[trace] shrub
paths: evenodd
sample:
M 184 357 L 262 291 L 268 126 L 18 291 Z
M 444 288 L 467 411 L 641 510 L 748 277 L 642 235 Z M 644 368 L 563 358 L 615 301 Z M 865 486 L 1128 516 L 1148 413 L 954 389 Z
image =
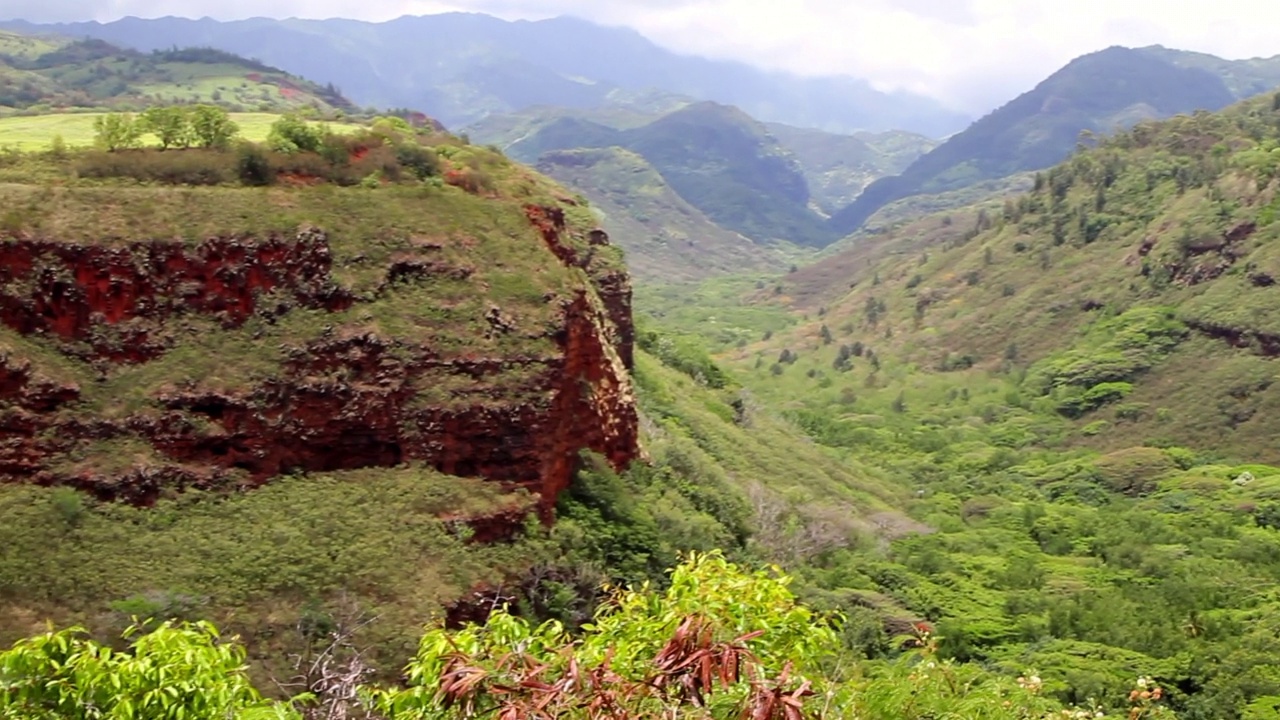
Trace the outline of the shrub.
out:
M 495 186 L 492 177 L 482 171 L 466 167 L 465 168 L 448 170 L 444 175 L 444 181 L 448 184 L 462 189 L 471 194 L 479 194 L 483 191 L 492 192 Z
M 409 171 L 421 181 L 440 174 L 441 162 L 435 152 L 430 149 L 414 143 L 407 143 L 395 147 L 396 158 L 400 165 Z
M 206 623 L 183 625 L 166 622 L 146 635 L 136 626 L 125 632 L 125 638 L 134 640 L 130 652 L 116 652 L 87 638 L 81 627 L 46 633 L 20 641 L 11 649 L 0 654 L 0 718 L 146 718 L 150 720 L 181 720 L 185 718 L 250 717 L 289 719 L 299 717 L 286 705 L 265 701 L 247 678 L 244 648 L 220 641 L 215 627 Z
M 157 182 L 169 184 L 204 185 L 216 185 L 232 180 L 234 167 L 233 159 L 220 152 L 205 150 L 193 150 L 165 153 L 155 149 L 147 149 L 120 153 L 98 151 L 85 153 L 76 165 L 76 171 L 81 177 L 100 178 L 131 178 L 144 182 Z
M 258 145 L 251 143 L 241 143 L 237 149 L 235 165 L 236 175 L 242 183 L 252 186 L 263 186 L 272 184 L 275 180 L 275 174 L 265 151 Z
M 1153 491 L 1158 481 L 1177 471 L 1179 466 L 1161 449 L 1140 447 L 1118 451 L 1104 456 L 1095 461 L 1094 465 L 1101 480 L 1112 490 L 1131 496 L 1139 496 Z
M 318 153 L 323 145 L 325 136 L 323 132 L 296 114 L 287 114 L 275 120 L 270 129 L 267 141 L 268 147 L 275 151 L 283 153 L 311 152 Z

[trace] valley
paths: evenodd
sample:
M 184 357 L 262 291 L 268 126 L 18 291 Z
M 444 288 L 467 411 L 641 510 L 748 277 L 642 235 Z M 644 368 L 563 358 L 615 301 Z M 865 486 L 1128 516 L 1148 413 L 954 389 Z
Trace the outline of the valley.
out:
M 932 100 L 865 89 L 842 95 L 866 115 L 845 114 L 834 100 L 762 112 L 767 100 L 807 98 L 827 81 L 790 81 L 661 51 L 635 32 L 568 19 L 515 23 L 461 13 L 388 22 L 158 19 L 17 28 L 0 35 L 0 573 L 0 718 L 187 717 L 325 719 L 758 717 L 762 720 L 1093 717 L 1264 720 L 1280 709 L 1280 446 L 1280 324 L 1280 65 L 1158 48 L 1112 48 L 1083 56 L 966 129 Z M 407 28 L 453 28 L 447 48 L 488 47 L 411 82 L 390 71 L 361 86 L 340 65 L 393 63 L 407 52 Z M 624 45 L 593 75 L 567 79 L 597 42 Z M 579 42 L 531 60 L 569 30 Z M 249 51 L 311 80 L 229 53 Z M 161 35 L 217 49 L 157 46 Z M 624 56 L 653 65 L 625 75 Z

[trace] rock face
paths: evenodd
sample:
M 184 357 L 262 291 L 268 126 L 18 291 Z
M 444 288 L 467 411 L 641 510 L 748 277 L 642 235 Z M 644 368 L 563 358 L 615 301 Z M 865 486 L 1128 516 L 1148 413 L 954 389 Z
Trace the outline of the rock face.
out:
M 574 248 L 608 245 L 594 232 L 589 243 L 571 237 L 560 208 L 528 205 L 524 211 L 536 229 L 523 242 L 577 282 L 543 299 L 549 323 L 532 339 L 519 311 L 492 304 L 480 319 L 493 342 L 524 332 L 522 351 L 495 352 L 492 344 L 472 348 L 436 347 L 428 338 L 386 331 L 357 320 L 372 313 L 373 304 L 416 284 L 470 282 L 472 269 L 428 257 L 431 248 L 395 255 L 378 290 L 360 292 L 335 280 L 329 237 L 323 228 L 306 227 L 289 236 L 213 238 L 191 247 L 180 242 L 138 242 L 116 247 L 28 238 L 0 240 L 0 322 L 13 332 L 0 335 L 0 481 L 74 485 L 106 498 L 147 504 L 169 488 L 254 486 L 282 474 L 426 463 L 448 474 L 489 478 L 538 492 L 542 515 L 549 520 L 557 495 L 570 483 L 580 450 L 599 452 L 620 470 L 638 456 L 637 417 L 629 376 L 633 337 L 630 281 L 621 270 L 599 269 Z M 273 372 L 218 388 L 197 378 L 147 384 L 144 400 L 132 406 L 86 398 L 86 387 L 133 366 L 140 373 L 184 341 L 191 325 L 233 331 L 251 319 L 267 328 L 290 322 L 295 314 L 332 319 L 309 337 L 272 349 Z M 50 349 L 61 355 L 72 371 L 40 359 Z

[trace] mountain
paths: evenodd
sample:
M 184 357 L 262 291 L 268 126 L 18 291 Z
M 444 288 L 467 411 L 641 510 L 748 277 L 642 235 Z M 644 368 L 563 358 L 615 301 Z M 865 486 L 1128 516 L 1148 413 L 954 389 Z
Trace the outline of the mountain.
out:
M 969 119 L 925 98 L 902 92 L 882 93 L 861 80 L 845 77 L 807 78 L 756 69 L 745 64 L 684 56 L 664 50 L 631 29 L 603 27 L 567 16 L 538 22 L 508 22 L 480 14 L 453 13 L 369 23 L 346 20 L 272 20 L 261 18 L 232 22 L 167 17 L 151 20 L 128 18 L 105 24 L 95 22 L 37 26 L 15 20 L 0 25 L 13 29 L 93 37 L 147 51 L 180 45 L 213 47 L 261 60 L 297 74 L 341 87 L 360 105 L 420 109 L 456 129 L 495 113 L 517 111 L 532 105 L 595 107 L 613 92 L 659 90 L 736 106 L 765 120 L 841 132 L 901 129 L 936 137 L 959 130 Z
M 644 157 L 672 188 L 716 224 L 764 243 L 783 239 L 805 245 L 824 245 L 831 240 L 822 225 L 823 214 L 842 207 L 874 179 L 899 172 L 935 144 L 926 137 L 900 131 L 844 135 L 757 121 L 738 109 L 705 102 L 692 102 L 680 96 L 650 94 L 632 99 L 619 99 L 599 109 L 531 108 L 519 113 L 492 115 L 466 130 L 476 142 L 493 143 L 514 158 L 535 163 L 548 151 L 621 147 Z M 592 186 L 556 176 L 594 200 L 601 200 Z M 645 222 L 664 218 L 647 209 Z
M 811 243 L 825 243 L 826 237 L 816 227 L 823 213 L 845 205 L 875 178 L 898 171 L 935 144 L 923 136 L 897 131 L 877 134 L 841 135 L 771 123 L 762 125 L 739 111 L 668 94 L 651 93 L 613 98 L 602 108 L 578 109 L 537 106 L 518 113 L 492 115 L 464 130 L 475 142 L 495 145 L 516 159 L 537 164 L 540 169 L 577 190 L 609 214 L 604 223 L 623 242 L 633 269 L 643 278 L 688 278 L 729 271 L 759 269 L 782 262 L 769 241 L 797 239 L 775 223 L 733 224 L 742 214 L 705 195 L 703 188 L 743 183 L 750 187 L 738 189 L 773 207 L 786 206 L 802 221 Z M 794 161 L 809 192 L 791 197 L 771 197 L 770 185 L 795 185 Z M 763 183 L 751 178 L 761 170 L 749 158 L 772 156 L 786 158 L 787 165 L 774 168 Z M 696 141 L 696 152 L 687 146 L 688 137 L 715 138 L 715 142 Z M 646 156 L 678 178 L 671 183 Z M 744 235 L 761 243 L 754 249 L 743 247 Z M 675 184 L 691 194 L 683 198 Z M 638 244 L 646 236 L 655 243 Z M 737 143 L 724 140 L 739 135 Z M 632 227 L 624 232 L 618 222 Z
M 355 109 L 353 104 L 332 87 L 322 86 L 261 63 L 211 48 L 165 49 L 147 53 L 118 47 L 101 40 L 77 40 L 51 35 L 34 36 L 0 31 L 0 107 L 23 109 L 37 107 L 54 110 L 91 107 L 138 109 L 157 103 L 214 103 L 232 110 L 284 110 L 310 108 L 325 114 Z
M 676 193 L 661 174 L 639 154 L 614 146 L 605 148 L 552 151 L 542 154 L 536 166 L 539 171 L 580 192 L 590 199 L 592 208 L 601 213 L 601 223 L 626 252 L 629 271 L 640 281 L 654 283 L 691 280 L 718 274 L 776 269 L 785 266 L 779 252 L 717 225 Z
M 945 383 L 978 383 L 976 373 L 992 373 L 1022 399 L 1002 412 L 1052 413 L 1042 432 L 1059 444 L 1114 450 L 1151 441 L 1189 446 L 1238 461 L 1280 462 L 1280 454 L 1267 439 L 1275 434 L 1280 391 L 1271 380 L 1280 347 L 1280 328 L 1275 315 L 1280 239 L 1276 195 L 1280 179 L 1280 96 L 1266 95 L 1218 114 L 1201 113 L 1137 125 L 1035 177 L 1032 192 L 984 207 L 941 213 L 861 241 L 785 278 L 780 296 L 800 298 L 809 312 L 820 305 L 823 325 L 843 329 L 839 343 L 863 342 L 885 359 L 912 363 Z M 837 349 L 812 346 L 812 325 L 800 336 L 774 340 L 775 345 L 801 342 L 820 364 Z
M 739 109 L 710 102 L 691 103 L 639 126 L 618 129 L 587 118 L 592 115 L 552 113 L 527 126 L 519 137 L 504 146 L 516 158 L 535 159 L 552 150 L 623 148 L 643 157 L 682 198 L 722 228 L 747 236 L 761 245 L 781 241 L 820 247 L 830 241 L 823 219 L 811 209 L 807 181 L 796 158 L 763 125 Z
M 807 180 L 814 205 L 823 213 L 829 215 L 846 206 L 859 196 L 870 183 L 882 177 L 897 175 L 902 172 L 921 156 L 937 146 L 938 142 L 921 135 L 898 131 L 844 135 L 768 122 L 767 127 L 782 146 L 795 155 Z
M 284 631 L 311 607 L 338 607 L 336 593 L 384 608 L 389 622 L 375 634 L 385 641 L 466 595 L 474 584 L 533 563 L 534 547 L 505 560 L 470 558 L 467 542 L 512 539 L 531 515 L 551 520 L 558 497 L 573 480 L 579 452 L 594 452 L 612 473 L 641 455 L 631 368 L 635 359 L 630 286 L 620 251 L 598 232 L 589 212 L 552 181 L 493 152 L 435 131 L 394 133 L 381 128 L 325 139 L 324 152 L 270 153 L 261 148 L 13 153 L 3 169 L 0 235 L 0 502 L 13 546 L 1 560 L 0 643 L 25 630 L 22 607 L 103 629 L 130 613 L 156 617 L 180 608 L 236 621 L 251 636 L 274 624 L 272 604 L 291 605 Z M 59 580 L 15 567 L 43 553 L 74 553 L 95 552 L 97 570 L 48 595 Z M 34 528 L 53 501 L 65 509 L 63 529 L 90 541 L 44 542 Z M 326 169 L 353 174 L 355 182 L 325 182 Z M 398 663 L 401 646 L 392 641 L 384 651 Z M 364 571 L 336 571 L 350 561 Z
M 821 449 L 881 470 L 912 493 L 908 514 L 933 529 L 863 551 L 814 559 L 798 575 L 829 582 L 815 597 L 855 597 L 869 609 L 891 607 L 926 618 L 943 655 L 1027 679 L 1033 667 L 1047 697 L 1114 708 L 1159 686 L 1162 708 L 1180 718 L 1246 717 L 1273 709 L 1280 682 L 1258 679 L 1280 670 L 1269 648 L 1280 625 L 1280 603 L 1273 596 L 1280 556 L 1245 549 L 1280 547 L 1280 384 L 1280 94 L 1271 93 L 1219 111 L 1139 123 L 1032 177 L 1029 191 L 1003 201 L 923 217 L 861 240 L 813 265 L 757 282 L 710 281 L 664 307 L 664 319 L 714 342 L 716 360 L 751 392 L 743 402 L 770 409 L 803 429 Z M 865 636 L 864 652 L 897 657 L 874 633 Z
M 1062 160 L 1075 149 L 1082 131 L 1107 133 L 1145 119 L 1160 118 L 1201 109 L 1215 110 L 1280 83 L 1280 56 L 1269 60 L 1227 61 L 1204 55 L 1154 48 L 1134 49 L 1114 47 L 1077 58 L 1028 92 L 986 116 L 920 158 L 898 176 L 884 178 L 871 185 L 858 199 L 832 217 L 833 229 L 840 233 L 851 233 L 884 204 L 912 195 L 941 192 L 1023 171 L 1044 169 Z

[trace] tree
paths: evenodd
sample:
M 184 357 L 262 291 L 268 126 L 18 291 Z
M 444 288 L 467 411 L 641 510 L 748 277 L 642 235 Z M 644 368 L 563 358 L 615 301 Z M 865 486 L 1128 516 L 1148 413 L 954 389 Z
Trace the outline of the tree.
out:
M 828 681 L 822 663 L 840 650 L 838 636 L 826 620 L 798 603 L 788 588 L 789 578 L 768 572 L 746 573 L 716 553 L 694 554 L 671 572 L 669 587 L 660 593 L 647 584 L 614 592 L 579 639 L 572 638 L 558 621 L 535 625 L 500 608 L 483 623 L 453 633 L 439 628 L 427 632 L 407 669 L 408 689 L 370 691 L 369 700 L 387 720 L 451 719 L 476 717 L 533 718 L 753 717 L 762 720 L 800 720 L 808 696 L 827 706 L 831 717 L 843 716 L 852 696 L 845 685 Z
M 95 118 L 94 122 L 95 138 L 95 144 L 108 151 L 113 151 L 136 147 L 139 142 L 142 131 L 133 115 L 129 113 L 109 113 Z
M 157 136 L 163 149 L 174 147 L 189 147 L 192 141 L 192 128 L 189 112 L 186 108 L 178 106 L 153 106 L 144 111 L 139 119 L 139 127 L 144 132 L 149 132 Z
M 204 148 L 225 149 L 239 133 L 239 128 L 224 109 L 215 106 L 205 105 L 198 105 L 191 109 L 190 119 L 192 135 L 197 145 Z
M 182 625 L 166 621 L 148 634 L 141 634 L 138 626 L 131 627 L 123 636 L 133 642 L 128 652 L 119 652 L 88 639 L 83 628 L 52 631 L 19 641 L 11 650 L 0 652 L 0 718 L 7 720 L 73 720 L 143 718 L 150 720 L 184 720 L 194 718 L 224 718 L 290 720 L 300 717 L 289 706 L 264 700 L 249 682 L 245 665 L 245 650 L 237 644 L 221 642 L 215 627 L 205 622 Z
M 284 153 L 311 152 L 318 152 L 323 142 L 324 137 L 321 131 L 296 114 L 286 114 L 277 119 L 271 126 L 267 141 L 268 146 L 273 150 Z

